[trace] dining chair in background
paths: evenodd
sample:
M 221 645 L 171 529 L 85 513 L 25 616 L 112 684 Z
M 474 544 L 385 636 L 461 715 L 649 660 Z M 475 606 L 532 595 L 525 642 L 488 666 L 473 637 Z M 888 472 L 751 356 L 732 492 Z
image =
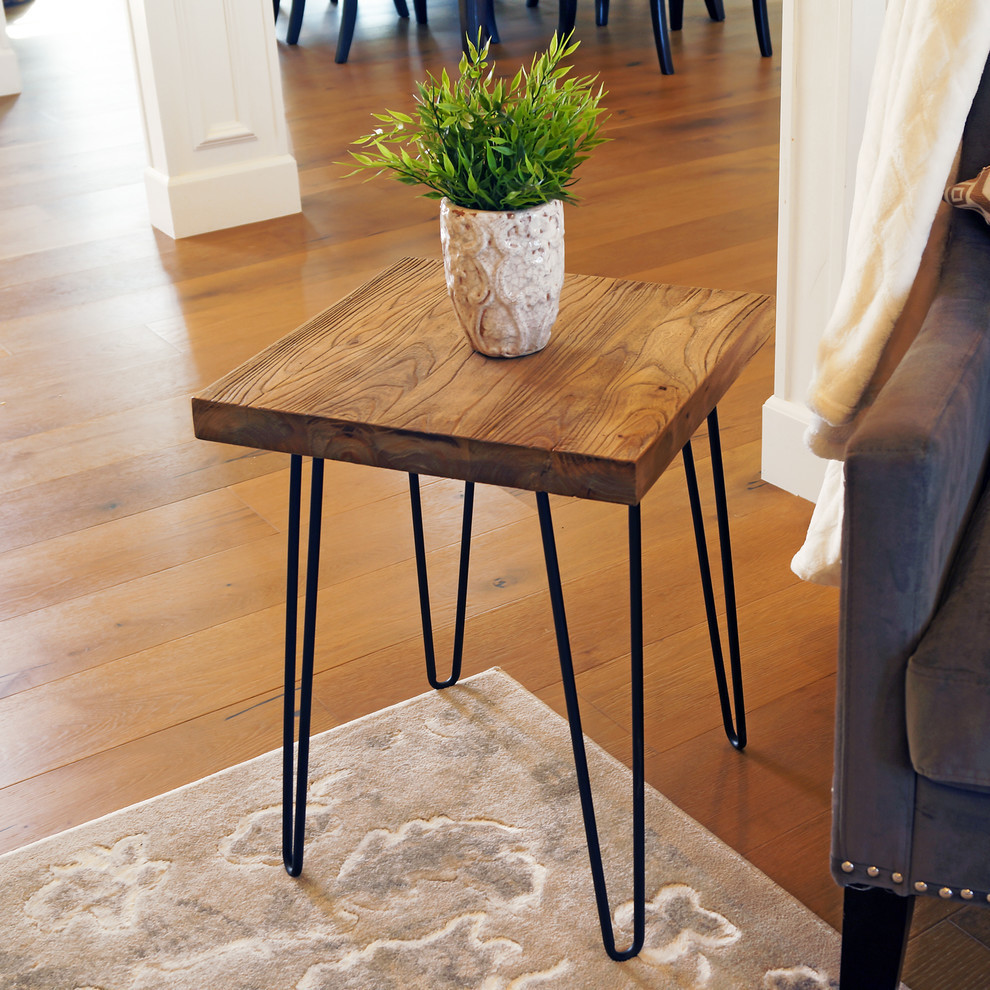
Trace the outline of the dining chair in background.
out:
M 655 41 L 662 74 L 673 74 L 674 70 L 670 47 L 665 4 L 664 0 L 649 0 Z M 766 0 L 752 0 L 759 47 L 763 57 L 771 57 L 772 49 Z M 682 30 L 684 0 L 669 0 L 670 10 L 670 21 L 669 30 Z M 726 19 L 723 0 L 704 0 L 711 20 L 720 22 Z M 609 0 L 595 0 L 596 25 L 603 26 L 608 23 Z M 577 0 L 561 0 L 561 29 L 564 25 L 564 6 L 568 6 L 571 28 L 573 26 Z
M 767 0 L 752 0 L 753 9 L 759 47 L 763 57 L 772 57 L 772 47 L 767 9 Z M 684 0 L 670 0 L 670 30 L 678 30 L 682 29 Z M 725 17 L 724 5 L 723 0 L 705 0 L 706 7 L 712 20 L 717 21 L 723 21 Z
M 663 74 L 674 74 L 669 37 L 669 30 L 682 30 L 684 0 L 670 0 L 670 24 L 668 30 L 666 0 L 650 0 L 651 17 L 660 67 Z M 498 44 L 499 38 L 495 21 L 493 0 L 459 0 L 462 27 L 468 36 L 474 35 L 478 27 L 482 28 L 482 36 Z M 342 63 L 347 61 L 355 26 L 358 0 L 342 0 L 341 18 L 334 62 Z M 763 57 L 771 57 L 772 49 L 766 0 L 752 0 L 759 47 Z M 560 0 L 557 31 L 559 37 L 567 37 L 575 28 L 578 0 Z M 305 0 L 292 0 L 286 37 L 286 44 L 294 45 L 298 43 L 305 7 Z M 704 0 L 711 20 L 719 22 L 725 19 L 724 0 Z M 597 27 L 608 24 L 609 0 L 595 0 L 595 18 Z M 421 25 L 427 24 L 426 0 L 413 0 L 416 22 Z M 401 18 L 408 19 L 409 12 L 406 0 L 393 0 L 397 12 Z M 539 0 L 526 0 L 526 7 L 537 7 Z M 276 20 L 279 12 L 279 0 L 273 0 Z
M 339 30 L 334 62 L 343 63 L 347 61 L 355 27 L 357 10 L 357 0 L 343 0 L 342 4 Z M 290 45 L 297 45 L 305 9 L 305 0 L 292 0 L 285 42 Z M 424 26 L 427 22 L 426 0 L 413 0 L 416 23 Z M 393 0 L 395 8 L 400 18 L 409 19 L 409 10 L 406 0 Z M 276 20 L 279 12 L 279 0 L 273 0 Z M 338 0 L 330 0 L 336 4 Z

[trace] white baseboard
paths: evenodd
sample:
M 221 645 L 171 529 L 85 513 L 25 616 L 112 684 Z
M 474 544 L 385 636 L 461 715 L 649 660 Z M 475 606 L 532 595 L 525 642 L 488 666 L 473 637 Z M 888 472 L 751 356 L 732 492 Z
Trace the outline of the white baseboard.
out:
M 811 420 L 811 414 L 806 406 L 772 396 L 764 403 L 762 422 L 762 479 L 767 482 L 813 502 L 817 501 L 827 462 L 810 451 L 804 442 L 804 434 Z
M 301 204 L 297 164 L 293 156 L 283 156 L 237 164 L 229 168 L 206 170 L 170 178 L 153 168 L 146 169 L 145 180 L 151 221 L 154 226 L 176 239 L 301 212 Z

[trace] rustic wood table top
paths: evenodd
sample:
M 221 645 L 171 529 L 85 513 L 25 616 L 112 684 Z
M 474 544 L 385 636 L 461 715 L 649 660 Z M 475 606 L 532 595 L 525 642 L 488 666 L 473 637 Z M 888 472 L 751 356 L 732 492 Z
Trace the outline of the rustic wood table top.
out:
M 694 288 L 568 274 L 550 343 L 541 353 L 519 358 L 494 360 L 471 350 L 446 294 L 441 262 L 404 258 L 192 398 L 195 434 L 203 439 L 438 476 L 636 505 L 771 334 L 774 321 L 773 298 L 755 293 Z

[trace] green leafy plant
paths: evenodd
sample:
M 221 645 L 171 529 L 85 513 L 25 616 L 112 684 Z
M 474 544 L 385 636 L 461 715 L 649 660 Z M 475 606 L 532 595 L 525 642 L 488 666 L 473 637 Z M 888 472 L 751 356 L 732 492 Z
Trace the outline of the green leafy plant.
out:
M 438 81 L 431 73 L 417 88 L 415 115 L 392 111 L 373 116 L 384 125 L 354 142 L 366 150 L 349 152 L 361 171 L 392 172 L 401 183 L 425 186 L 428 199 L 445 197 L 459 206 L 483 210 L 523 209 L 558 199 L 571 203 L 577 201 L 570 191 L 577 166 L 587 159 L 590 151 L 607 139 L 598 136 L 602 98 L 607 94 L 594 77 L 567 78 L 572 67 L 560 65 L 579 45 L 568 38 L 560 41 L 555 33 L 548 50 L 535 56 L 529 69 L 522 67 L 510 83 L 496 76 L 488 61 L 489 44 L 480 47 L 470 44 L 459 62 L 459 77 L 452 82 L 444 69 Z

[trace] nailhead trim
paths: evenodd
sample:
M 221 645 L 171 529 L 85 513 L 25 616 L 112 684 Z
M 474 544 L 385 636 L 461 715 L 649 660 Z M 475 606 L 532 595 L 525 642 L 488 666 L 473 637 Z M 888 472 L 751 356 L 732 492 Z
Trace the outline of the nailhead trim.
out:
M 947 900 L 952 899 L 957 893 L 960 898 L 967 901 L 972 900 L 977 896 L 976 892 L 969 888 L 962 888 L 957 891 L 950 887 L 944 886 L 937 889 L 938 897 Z M 875 878 L 881 876 L 882 872 L 880 868 L 876 866 L 859 867 L 851 861 L 845 860 L 839 866 L 844 873 L 849 874 L 856 872 L 857 868 L 862 869 L 868 877 Z M 918 880 L 913 883 L 914 890 L 918 893 L 928 893 L 930 885 L 924 881 Z M 897 870 L 890 873 L 890 880 L 895 884 L 899 885 L 904 882 L 904 875 Z M 985 899 L 990 904 L 990 893 L 985 893 Z

